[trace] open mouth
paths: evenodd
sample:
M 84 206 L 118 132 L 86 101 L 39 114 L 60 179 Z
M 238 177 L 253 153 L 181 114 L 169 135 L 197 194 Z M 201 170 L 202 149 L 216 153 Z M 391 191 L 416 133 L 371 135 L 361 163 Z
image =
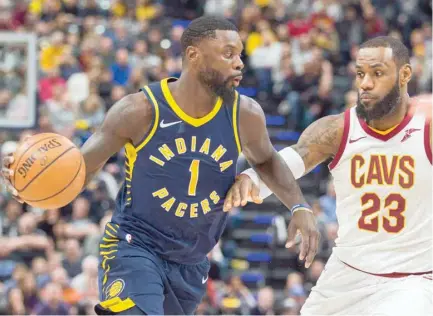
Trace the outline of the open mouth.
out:
M 236 76 L 238 77 L 234 77 L 233 80 L 234 84 L 237 86 L 239 86 L 240 82 L 241 81 L 243 77 L 241 76 Z

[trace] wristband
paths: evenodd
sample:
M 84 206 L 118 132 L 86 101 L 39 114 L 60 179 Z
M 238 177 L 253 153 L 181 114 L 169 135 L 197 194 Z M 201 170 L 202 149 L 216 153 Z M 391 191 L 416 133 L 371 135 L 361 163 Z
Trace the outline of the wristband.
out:
M 291 209 L 291 211 L 290 209 L 292 215 L 297 211 L 301 210 L 306 211 L 312 213 L 314 212 L 312 211 L 310 206 L 306 204 L 296 204 L 298 205 L 294 205 Z

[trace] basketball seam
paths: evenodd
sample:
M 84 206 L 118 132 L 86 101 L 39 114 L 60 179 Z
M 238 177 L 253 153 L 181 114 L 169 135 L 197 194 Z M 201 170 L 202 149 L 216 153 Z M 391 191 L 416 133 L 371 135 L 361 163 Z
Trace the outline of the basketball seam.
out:
M 61 193 L 69 187 L 74 181 L 78 175 L 81 169 L 81 167 L 83 163 L 83 159 L 81 156 L 80 163 L 79 167 L 76 173 L 69 183 L 62 189 L 58 192 L 50 196 L 40 200 L 26 200 L 26 202 L 39 202 L 44 201 L 53 197 Z M 75 148 L 74 146 L 73 148 Z
M 19 193 L 24 191 L 33 181 L 37 178 L 46 170 L 55 162 L 64 155 L 72 149 L 76 148 L 75 146 L 71 146 L 71 147 L 67 149 L 62 153 L 50 162 L 45 168 L 40 171 L 39 172 L 39 173 L 34 176 L 32 180 L 27 183 L 21 190 L 17 190 Z
M 22 158 L 27 152 L 28 151 L 33 148 L 33 146 L 45 140 L 50 138 L 54 138 L 56 136 L 48 136 L 48 137 L 41 139 L 38 141 L 29 146 L 30 147 L 21 154 L 19 159 L 16 164 L 16 166 L 17 168 L 19 164 L 22 159 Z M 14 170 L 13 181 L 13 185 L 15 185 L 16 170 Z M 20 192 L 19 189 L 18 192 Z M 15 169 L 17 169 L 16 167 Z

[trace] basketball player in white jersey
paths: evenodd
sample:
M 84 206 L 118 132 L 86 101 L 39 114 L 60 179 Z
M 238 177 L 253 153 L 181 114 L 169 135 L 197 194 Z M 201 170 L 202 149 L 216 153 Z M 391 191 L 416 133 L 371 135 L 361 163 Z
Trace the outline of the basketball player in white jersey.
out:
M 332 158 L 329 168 L 332 174 L 337 198 L 337 213 L 339 229 L 335 247 L 325 269 L 302 309 L 300 315 L 433 315 L 432 264 L 432 168 L 431 121 L 416 105 L 419 101 L 408 96 L 407 86 L 412 74 L 407 48 L 399 40 L 389 37 L 378 37 L 364 43 L 360 48 L 356 62 L 356 84 L 358 91 L 357 105 L 342 114 L 324 117 L 315 122 L 304 131 L 297 144 L 279 151 L 295 176 L 299 178 L 327 159 Z M 272 193 L 250 168 L 240 176 L 226 198 L 226 209 L 266 197 Z M 307 268 L 313 259 L 301 252 L 300 259 L 306 259 Z M 290 241 L 294 239 L 297 231 L 288 231 Z

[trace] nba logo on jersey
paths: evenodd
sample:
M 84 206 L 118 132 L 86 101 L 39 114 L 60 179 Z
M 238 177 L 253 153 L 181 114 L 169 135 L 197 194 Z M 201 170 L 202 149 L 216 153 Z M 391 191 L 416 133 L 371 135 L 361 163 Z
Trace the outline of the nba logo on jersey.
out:
M 128 243 L 131 243 L 132 239 L 132 236 L 130 234 L 126 234 L 125 238 Z

